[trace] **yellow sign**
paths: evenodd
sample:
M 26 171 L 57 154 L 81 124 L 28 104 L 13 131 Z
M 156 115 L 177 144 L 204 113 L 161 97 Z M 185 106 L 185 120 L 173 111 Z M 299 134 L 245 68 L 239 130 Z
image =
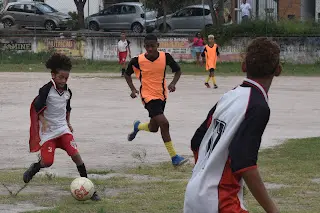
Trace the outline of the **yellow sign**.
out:
M 38 41 L 37 46 L 37 52 L 55 51 L 56 52 L 62 53 L 70 57 L 79 58 L 83 58 L 84 56 L 84 42 L 82 41 L 78 41 L 71 39 L 64 39 L 59 38 L 55 39 L 50 39 L 42 40 Z

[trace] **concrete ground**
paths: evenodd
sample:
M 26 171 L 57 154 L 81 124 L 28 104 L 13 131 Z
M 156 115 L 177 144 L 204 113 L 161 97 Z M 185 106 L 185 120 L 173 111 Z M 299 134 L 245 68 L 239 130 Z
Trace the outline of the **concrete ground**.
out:
M 140 132 L 133 142 L 127 142 L 127 135 L 132 129 L 132 123 L 136 118 L 146 122 L 148 118 L 147 112 L 143 107 L 139 99 L 132 100 L 129 96 L 129 90 L 124 79 L 109 75 L 99 74 L 72 74 L 68 84 L 73 92 L 71 121 L 75 130 L 75 136 L 79 149 L 88 169 L 113 169 L 117 167 L 135 166 L 136 160 L 131 154 L 146 150 L 146 161 L 152 163 L 170 160 L 162 141 L 160 134 L 155 134 Z M 269 93 L 271 113 L 271 117 L 263 138 L 262 147 L 269 147 L 280 143 L 287 138 L 297 138 L 315 136 L 319 135 L 320 118 L 319 78 L 313 77 L 280 77 L 275 80 Z M 41 86 L 50 80 L 50 73 L 0 73 L 0 112 L 1 127 L 0 132 L 1 143 L 0 156 L 0 169 L 16 167 L 27 167 L 37 160 L 37 155 L 28 153 L 29 125 L 29 106 Z M 165 113 L 170 122 L 172 139 L 178 153 L 184 155 L 191 155 L 189 147 L 191 138 L 196 129 L 205 118 L 208 112 L 222 94 L 242 82 L 243 77 L 216 77 L 220 88 L 216 90 L 204 88 L 203 82 L 205 77 L 197 76 L 182 76 L 175 93 L 170 94 Z M 50 170 L 54 171 L 57 175 L 77 175 L 76 168 L 70 158 L 62 150 L 57 150 L 54 164 Z M 135 81 L 137 88 L 139 82 Z

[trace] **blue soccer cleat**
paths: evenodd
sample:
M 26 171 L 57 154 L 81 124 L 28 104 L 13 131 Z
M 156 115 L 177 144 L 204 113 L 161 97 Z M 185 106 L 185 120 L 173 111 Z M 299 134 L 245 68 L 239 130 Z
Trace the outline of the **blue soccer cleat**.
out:
M 178 155 L 177 155 L 173 157 L 172 158 L 172 164 L 175 166 L 180 166 L 186 163 L 187 161 L 188 163 L 188 159 L 186 159 Z
M 139 131 L 138 127 L 141 122 L 139 121 L 134 121 L 133 126 L 133 131 L 129 134 L 128 135 L 128 141 L 132 141 L 134 140 L 136 136 Z

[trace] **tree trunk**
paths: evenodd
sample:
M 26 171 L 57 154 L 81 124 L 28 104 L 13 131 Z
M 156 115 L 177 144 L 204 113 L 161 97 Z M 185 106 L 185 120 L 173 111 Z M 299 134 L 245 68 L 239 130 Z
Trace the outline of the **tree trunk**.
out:
M 212 18 L 213 25 L 217 25 L 218 23 L 217 24 L 217 19 L 216 12 L 214 8 L 213 0 L 208 0 L 208 4 L 210 9 L 210 13 Z
M 167 30 L 167 24 L 166 20 L 167 16 L 166 18 L 167 14 L 167 4 L 166 0 L 162 0 L 163 16 L 164 14 L 163 19 L 163 32 L 167 32 L 168 28 Z
M 80 29 L 84 29 L 84 7 L 85 5 L 87 0 L 74 0 L 76 7 L 77 7 L 78 19 Z
M 224 24 L 224 0 L 219 0 L 219 20 L 218 18 L 219 22 L 218 21 L 219 25 L 220 26 Z

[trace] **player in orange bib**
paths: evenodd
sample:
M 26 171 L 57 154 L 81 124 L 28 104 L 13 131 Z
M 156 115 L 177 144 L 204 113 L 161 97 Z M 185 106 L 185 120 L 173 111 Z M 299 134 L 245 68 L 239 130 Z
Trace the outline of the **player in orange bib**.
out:
M 180 66 L 175 61 L 170 54 L 158 50 L 159 44 L 155 35 L 147 35 L 144 40 L 144 45 L 147 52 L 132 59 L 128 65 L 125 75 L 126 80 L 131 90 L 131 97 L 136 98 L 139 93 L 145 108 L 149 111 L 150 122 L 142 123 L 139 121 L 135 121 L 133 131 L 128 136 L 128 141 L 132 141 L 140 130 L 157 133 L 159 128 L 160 128 L 163 141 L 171 158 L 173 166 L 179 166 L 188 161 L 177 154 L 174 148 L 169 131 L 169 123 L 167 118 L 163 115 L 168 95 L 168 90 L 173 93 L 176 89 L 175 86 L 181 75 Z M 167 64 L 175 74 L 172 82 L 167 86 L 165 75 Z M 134 72 L 136 76 L 140 81 L 141 84 L 140 89 L 140 93 L 133 84 L 131 76 Z
M 206 80 L 205 82 L 205 86 L 208 88 L 210 88 L 209 80 L 212 78 L 213 86 L 214 84 L 214 89 L 216 89 L 218 88 L 215 78 L 214 73 L 216 69 L 217 58 L 218 58 L 220 54 L 219 51 L 218 46 L 219 45 L 215 44 L 214 36 L 213 35 L 209 35 L 208 38 L 209 44 L 205 46 L 205 48 L 201 55 L 206 61 L 206 70 L 209 71 L 209 75 Z

